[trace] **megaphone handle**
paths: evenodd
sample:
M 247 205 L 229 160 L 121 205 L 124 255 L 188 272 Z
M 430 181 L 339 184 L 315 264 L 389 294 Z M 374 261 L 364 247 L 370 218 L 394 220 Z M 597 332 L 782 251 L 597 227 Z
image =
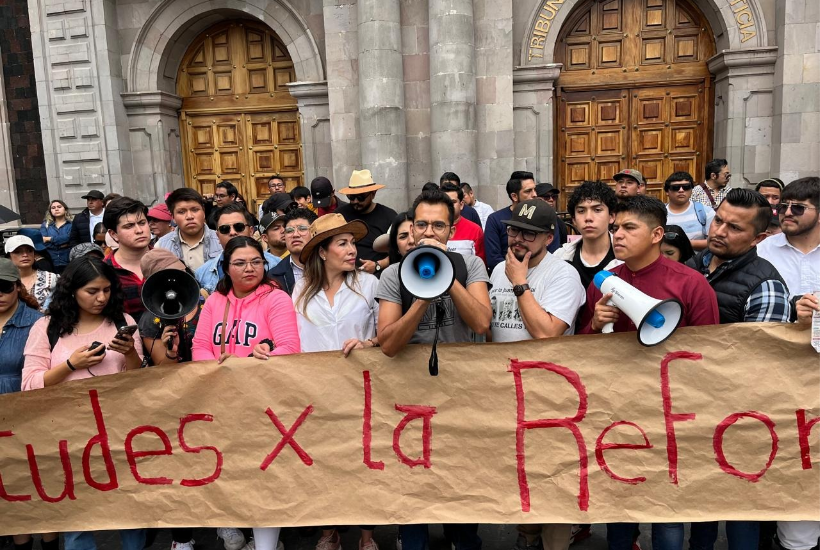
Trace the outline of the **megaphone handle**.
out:
M 610 322 L 610 323 L 605 324 L 601 332 L 605 334 L 612 333 L 613 333 L 614 329 L 614 323 Z M 611 300 L 610 299 L 607 303 L 608 306 L 615 306 L 615 303 Z

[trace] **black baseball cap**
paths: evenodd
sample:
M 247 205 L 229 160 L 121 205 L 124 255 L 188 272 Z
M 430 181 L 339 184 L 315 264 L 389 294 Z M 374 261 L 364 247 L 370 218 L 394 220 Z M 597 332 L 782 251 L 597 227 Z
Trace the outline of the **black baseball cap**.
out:
M 272 194 L 263 204 L 263 212 L 267 213 L 280 211 L 286 213 L 297 204 L 291 197 L 289 193 L 283 192 Z
M 560 193 L 560 190 L 555 188 L 554 186 L 549 183 L 538 183 L 535 188 L 536 196 L 541 197 L 545 197 L 552 194 L 556 195 Z
M 329 179 L 322 176 L 320 176 L 313 179 L 310 185 L 313 205 L 319 208 L 325 208 L 329 206 L 334 192 L 333 186 Z
M 91 199 L 104 200 L 105 196 L 101 191 L 97 190 L 94 190 L 90 191 L 81 197 L 83 199 Z
M 543 232 L 554 231 L 557 223 L 557 215 L 554 209 L 544 201 L 537 199 L 532 199 L 517 204 L 514 206 L 511 220 L 503 220 L 504 224 L 522 229 L 538 232 Z

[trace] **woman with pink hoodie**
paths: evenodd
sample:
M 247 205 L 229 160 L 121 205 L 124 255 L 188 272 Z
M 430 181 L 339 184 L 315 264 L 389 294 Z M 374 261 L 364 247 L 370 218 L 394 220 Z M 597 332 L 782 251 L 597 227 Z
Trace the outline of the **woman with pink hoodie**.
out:
M 200 314 L 199 322 L 194 336 L 192 353 L 194 361 L 212 360 L 217 359 L 220 364 L 230 357 L 252 357 L 266 361 L 269 356 L 293 354 L 301 351 L 295 310 L 288 294 L 281 290 L 266 275 L 266 266 L 261 245 L 253 239 L 245 236 L 231 238 L 224 249 L 222 265 L 225 276 L 217 283 L 216 291 L 207 300 Z M 279 537 L 280 528 L 253 528 L 254 540 L 245 545 L 245 550 L 283 550 Z
M 219 282 L 214 293 L 208 299 L 204 305 L 193 341 L 193 361 L 217 360 L 221 363 L 229 357 L 252 357 L 266 361 L 269 356 L 293 354 L 301 352 L 296 316 L 291 298 L 267 277 L 265 262 L 260 244 L 250 237 L 235 237 L 228 242 L 223 253 L 223 271 L 225 275 Z

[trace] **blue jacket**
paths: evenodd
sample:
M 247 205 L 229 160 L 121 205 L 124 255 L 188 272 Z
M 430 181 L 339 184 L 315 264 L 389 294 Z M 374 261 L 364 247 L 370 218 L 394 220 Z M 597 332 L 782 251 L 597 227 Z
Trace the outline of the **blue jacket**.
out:
M 204 289 L 210 294 L 214 292 L 219 281 L 224 275 L 221 264 L 224 255 L 221 252 L 219 256 L 208 261 L 195 272 L 195 277 L 199 284 Z M 282 261 L 265 250 L 264 257 L 267 263 L 267 267 L 271 268 L 276 266 Z
M 67 265 L 69 261 L 69 255 L 71 248 L 69 245 L 72 226 L 72 222 L 68 221 L 58 229 L 53 223 L 46 226 L 45 222 L 41 225 L 40 232 L 43 237 L 51 237 L 51 241 L 44 244 L 49 253 L 50 253 L 54 267 L 58 267 Z
M 210 259 L 221 257 L 222 251 L 222 247 L 218 238 L 218 234 L 207 226 L 204 227 L 205 232 L 203 240 L 204 252 L 206 262 Z M 165 235 L 158 240 L 155 247 L 166 249 L 172 252 L 178 258 L 183 259 L 181 239 L 179 235 L 179 228 Z
M 42 313 L 31 308 L 22 302 L 18 302 L 18 307 L 14 314 L 5 324 L 2 335 L 0 335 L 0 394 L 16 392 L 21 390 L 22 371 L 24 364 L 24 351 L 31 327 L 39 319 L 43 317 Z

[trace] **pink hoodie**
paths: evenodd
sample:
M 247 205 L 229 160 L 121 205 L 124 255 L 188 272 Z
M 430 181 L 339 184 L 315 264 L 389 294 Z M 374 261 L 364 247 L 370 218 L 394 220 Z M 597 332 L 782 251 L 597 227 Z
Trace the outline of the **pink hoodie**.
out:
M 226 296 L 218 292 L 213 293 L 207 300 L 200 314 L 193 342 L 192 356 L 194 361 L 219 359 L 221 352 L 222 323 L 225 311 L 226 303 L 230 303 L 227 320 L 225 352 L 241 357 L 248 357 L 252 352 L 255 345 L 266 339 L 272 340 L 275 345 L 272 355 L 283 355 L 301 353 L 296 314 L 292 301 L 284 291 L 263 284 L 245 298 L 237 299 L 232 290 Z

